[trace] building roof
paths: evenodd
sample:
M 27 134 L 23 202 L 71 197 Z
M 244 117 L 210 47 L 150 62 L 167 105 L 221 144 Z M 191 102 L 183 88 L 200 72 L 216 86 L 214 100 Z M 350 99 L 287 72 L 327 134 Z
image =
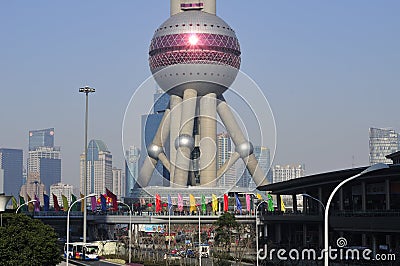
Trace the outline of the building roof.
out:
M 313 187 L 328 185 L 333 185 L 337 184 L 346 179 L 350 177 L 360 173 L 369 167 L 369 166 L 364 167 L 354 168 L 322 173 L 303 177 L 289 180 L 288 181 L 280 182 L 258 187 L 257 189 L 263 191 L 269 191 L 273 194 L 289 195 L 294 194 L 302 194 L 307 190 Z M 400 178 L 400 164 L 395 165 L 389 165 L 388 164 L 389 168 L 374 171 L 361 176 L 358 180 L 374 179 L 378 182 L 383 178 L 391 177 Z
M 109 152 L 109 151 L 105 143 L 101 140 L 91 140 L 89 144 L 89 147 L 93 145 L 93 146 L 95 145 L 100 153 L 100 151 L 105 152 Z

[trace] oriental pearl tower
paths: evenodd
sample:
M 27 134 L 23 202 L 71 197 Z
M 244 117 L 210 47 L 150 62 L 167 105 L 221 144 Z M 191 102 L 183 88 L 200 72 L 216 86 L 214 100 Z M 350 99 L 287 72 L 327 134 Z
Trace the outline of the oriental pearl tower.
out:
M 147 187 L 158 160 L 159 160 L 170 173 L 170 187 L 185 188 L 189 184 L 193 185 L 193 171 L 199 179 L 198 185 L 211 188 L 216 187 L 218 178 L 222 176 L 238 159 L 242 159 L 257 186 L 266 185 L 267 181 L 264 173 L 258 165 L 257 159 L 253 153 L 253 146 L 243 133 L 231 109 L 224 99 L 223 94 L 234 81 L 239 71 L 241 60 L 240 46 L 234 30 L 223 20 L 216 15 L 216 0 L 171 0 L 170 18 L 157 28 L 151 41 L 149 52 L 149 61 L 150 69 L 156 82 L 170 97 L 169 107 L 165 112 L 158 129 L 152 142 L 147 148 L 147 154 L 139 174 L 138 182 L 141 187 Z M 233 142 L 236 149 L 229 159 L 217 170 L 216 148 L 217 130 L 217 114 Z

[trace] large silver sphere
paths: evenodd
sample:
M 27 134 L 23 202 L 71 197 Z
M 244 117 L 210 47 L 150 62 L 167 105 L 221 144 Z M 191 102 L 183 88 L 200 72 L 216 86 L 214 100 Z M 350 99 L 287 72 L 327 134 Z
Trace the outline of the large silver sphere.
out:
M 185 147 L 190 149 L 188 150 L 193 150 L 194 148 L 195 142 L 194 144 L 194 139 L 191 135 L 183 134 L 181 135 L 179 135 L 175 140 L 175 148 L 177 149 L 180 147 Z
M 172 16 L 159 27 L 155 32 L 149 50 L 149 62 L 151 71 L 155 79 L 161 88 L 168 93 L 182 96 L 184 90 L 189 88 L 197 90 L 198 95 L 201 96 L 211 93 L 221 94 L 232 84 L 236 77 L 241 64 L 240 51 L 240 45 L 233 29 L 225 22 L 220 18 L 215 15 L 200 11 L 185 11 Z
M 243 142 L 235 147 L 235 151 L 238 152 L 241 158 L 245 158 L 253 153 L 253 146 L 251 142 Z
M 149 145 L 147 149 L 147 152 L 149 156 L 150 157 L 157 160 L 160 153 L 163 152 L 163 148 L 153 143 Z

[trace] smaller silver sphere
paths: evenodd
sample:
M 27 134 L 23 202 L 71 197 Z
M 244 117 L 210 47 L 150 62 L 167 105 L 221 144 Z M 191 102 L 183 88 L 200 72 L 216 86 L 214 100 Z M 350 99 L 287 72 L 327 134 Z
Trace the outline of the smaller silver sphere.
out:
M 252 143 L 247 141 L 240 144 L 235 147 L 235 151 L 239 154 L 241 158 L 245 158 L 252 154 L 253 152 L 253 147 Z
M 153 143 L 149 145 L 147 149 L 147 152 L 149 156 L 150 157 L 154 159 L 158 159 L 159 154 L 163 152 L 163 151 L 162 147 L 159 146 Z
M 180 147 L 185 147 L 191 149 L 189 150 L 193 150 L 194 148 L 194 138 L 192 136 L 185 134 L 183 134 L 179 136 L 175 139 L 175 148 L 178 149 Z

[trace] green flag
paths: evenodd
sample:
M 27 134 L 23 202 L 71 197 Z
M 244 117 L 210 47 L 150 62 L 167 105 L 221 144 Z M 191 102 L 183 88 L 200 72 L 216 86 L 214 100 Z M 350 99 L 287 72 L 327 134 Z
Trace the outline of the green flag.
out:
M 19 200 L 20 206 L 24 204 L 25 204 L 25 202 L 24 197 L 20 196 L 19 195 Z M 26 206 L 23 206 L 21 209 L 21 211 L 26 211 Z
M 71 209 L 71 211 L 79 211 L 77 202 Z M 71 200 L 71 205 L 77 200 L 76 196 L 73 194 L 71 194 L 72 202 Z
M 202 201 L 201 199 L 202 205 L 201 206 L 203 214 L 206 213 L 206 200 L 204 195 L 202 195 Z
M 269 194 L 267 195 L 268 201 L 267 199 L 268 207 L 268 211 L 274 211 L 274 204 L 272 196 Z
M 17 209 L 18 207 L 17 201 L 16 200 L 14 196 L 12 196 L 12 203 L 13 209 Z
M 61 195 L 62 197 L 63 205 L 63 209 L 64 211 L 68 211 L 69 208 L 68 201 L 67 197 L 63 195 Z

